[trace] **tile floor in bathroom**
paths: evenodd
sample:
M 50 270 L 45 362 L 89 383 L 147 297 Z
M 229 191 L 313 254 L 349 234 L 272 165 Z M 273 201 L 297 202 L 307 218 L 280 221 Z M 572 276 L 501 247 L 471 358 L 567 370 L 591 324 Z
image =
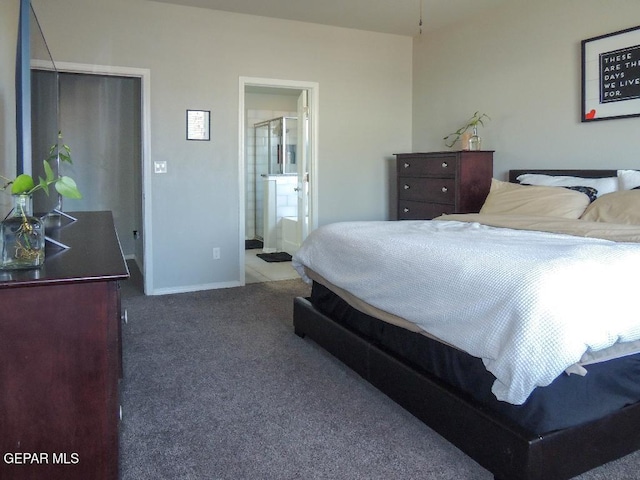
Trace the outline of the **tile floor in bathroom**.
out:
M 256 283 L 278 280 L 283 280 L 299 278 L 298 274 L 293 268 L 290 261 L 286 262 L 269 263 L 257 257 L 257 254 L 262 253 L 262 249 L 245 250 L 245 284 Z

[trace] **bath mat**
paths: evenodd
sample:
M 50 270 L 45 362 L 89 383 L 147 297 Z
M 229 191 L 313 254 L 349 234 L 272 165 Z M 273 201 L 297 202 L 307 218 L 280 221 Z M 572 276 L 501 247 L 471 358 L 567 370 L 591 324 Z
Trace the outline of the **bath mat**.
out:
M 245 248 L 246 250 L 263 248 L 263 242 L 259 240 L 255 239 L 251 240 L 245 240 Z
M 291 255 L 285 252 L 278 252 L 274 253 L 264 253 L 256 255 L 263 260 L 270 263 L 279 262 L 284 262 L 291 261 L 292 258 Z

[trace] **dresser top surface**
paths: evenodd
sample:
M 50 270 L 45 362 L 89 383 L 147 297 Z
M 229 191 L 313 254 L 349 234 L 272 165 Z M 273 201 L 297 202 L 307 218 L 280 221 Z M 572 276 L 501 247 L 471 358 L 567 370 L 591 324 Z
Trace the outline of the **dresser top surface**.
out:
M 496 151 L 490 150 L 451 150 L 447 151 L 420 152 L 394 153 L 394 155 L 399 156 L 401 155 L 406 156 L 416 156 L 421 155 L 426 156 L 430 155 L 435 156 L 452 155 L 456 155 L 460 153 L 469 154 L 480 154 L 493 153 Z
M 0 289 L 30 286 L 79 282 L 116 280 L 128 278 L 129 272 L 124 259 L 114 225 L 112 213 L 108 211 L 98 212 L 68 212 L 77 220 L 70 223 L 63 219 L 63 226 L 47 230 L 47 236 L 71 248 L 64 250 L 47 241 L 44 265 L 39 268 L 24 270 L 0 270 Z

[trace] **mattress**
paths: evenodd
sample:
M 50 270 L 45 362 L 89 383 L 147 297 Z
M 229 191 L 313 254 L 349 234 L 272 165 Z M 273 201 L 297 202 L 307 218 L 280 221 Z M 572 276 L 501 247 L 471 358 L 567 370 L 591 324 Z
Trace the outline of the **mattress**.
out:
M 477 222 L 441 221 L 393 222 L 346 222 L 323 226 L 311 233 L 293 260 L 293 265 L 306 281 L 305 269 L 311 269 L 330 282 L 372 306 L 413 323 L 426 332 L 482 360 L 486 369 L 496 377 L 492 390 L 497 399 L 516 405 L 522 404 L 536 387 L 548 385 L 564 371 L 579 362 L 585 353 L 600 352 L 614 345 L 640 341 L 640 323 L 637 312 L 635 277 L 640 264 L 640 244 L 572 235 L 494 227 Z
M 420 333 L 364 313 L 351 305 L 343 298 L 318 281 L 314 279 L 310 300 L 317 309 L 345 327 L 368 339 L 384 350 L 413 367 L 436 377 L 455 389 L 463 396 L 471 397 L 495 414 L 537 435 L 578 425 L 597 419 L 640 400 L 640 353 L 589 365 L 587 376 L 561 374 L 548 386 L 536 388 L 522 405 L 514 405 L 497 399 L 490 390 L 496 378 L 485 369 L 482 360 Z

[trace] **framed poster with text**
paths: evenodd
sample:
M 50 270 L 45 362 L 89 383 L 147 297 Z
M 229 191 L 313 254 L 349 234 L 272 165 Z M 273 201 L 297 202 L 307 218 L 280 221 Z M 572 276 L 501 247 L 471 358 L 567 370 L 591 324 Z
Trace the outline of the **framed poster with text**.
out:
M 588 39 L 581 42 L 582 60 L 582 111 L 581 121 L 583 122 L 640 116 L 640 26 Z

